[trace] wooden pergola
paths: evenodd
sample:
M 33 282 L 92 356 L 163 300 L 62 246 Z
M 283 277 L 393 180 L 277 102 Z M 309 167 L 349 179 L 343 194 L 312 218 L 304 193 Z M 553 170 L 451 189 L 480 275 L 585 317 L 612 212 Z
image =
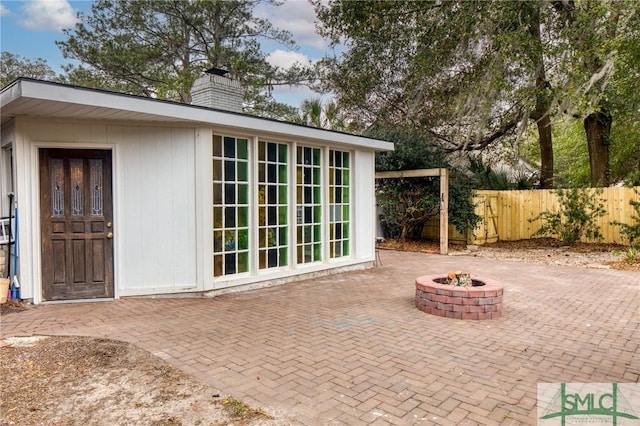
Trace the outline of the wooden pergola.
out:
M 374 177 L 377 179 L 409 178 L 422 177 L 440 177 L 440 254 L 448 254 L 448 172 L 447 168 L 438 168 L 436 169 L 421 169 L 398 171 L 376 172 Z

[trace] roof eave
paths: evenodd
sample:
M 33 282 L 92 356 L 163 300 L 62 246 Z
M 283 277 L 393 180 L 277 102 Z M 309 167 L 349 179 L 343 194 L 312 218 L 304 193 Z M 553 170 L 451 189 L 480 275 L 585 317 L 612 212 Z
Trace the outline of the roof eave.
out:
M 257 131 L 288 136 L 353 146 L 379 151 L 393 150 L 394 143 L 361 136 L 315 128 L 243 114 L 172 102 L 140 97 L 118 93 L 29 79 L 18 79 L 3 89 L 0 95 L 2 108 L 10 109 L 11 104 L 21 99 L 31 99 L 48 102 L 91 107 L 148 115 L 150 121 L 162 120 L 188 122 L 242 130 Z

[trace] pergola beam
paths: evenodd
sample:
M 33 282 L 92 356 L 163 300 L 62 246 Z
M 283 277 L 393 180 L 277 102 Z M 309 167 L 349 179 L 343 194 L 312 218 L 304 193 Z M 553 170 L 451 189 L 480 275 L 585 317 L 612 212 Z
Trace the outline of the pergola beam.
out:
M 388 178 L 399 178 L 422 177 L 437 177 L 442 176 L 443 170 L 446 174 L 446 169 L 439 168 L 437 169 L 419 169 L 409 170 L 397 171 L 375 172 L 375 179 Z

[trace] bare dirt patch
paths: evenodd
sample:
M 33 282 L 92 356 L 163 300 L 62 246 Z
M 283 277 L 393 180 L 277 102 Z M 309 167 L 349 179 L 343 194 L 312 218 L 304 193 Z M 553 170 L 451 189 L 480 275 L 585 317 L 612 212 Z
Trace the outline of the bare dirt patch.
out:
M 450 255 L 471 256 L 475 257 L 532 263 L 556 265 L 563 265 L 596 268 L 609 268 L 633 271 L 640 271 L 640 261 L 632 262 L 625 261 L 624 254 L 629 247 L 615 244 L 591 243 L 579 243 L 569 246 L 557 240 L 549 238 L 541 238 L 517 241 L 503 241 L 479 246 L 474 250 L 468 250 L 466 245 L 458 244 L 449 244 Z M 430 241 L 403 241 L 389 239 L 378 243 L 378 248 L 435 253 L 439 253 L 439 243 Z
M 250 408 L 237 399 L 222 395 L 216 389 L 202 383 L 171 366 L 162 360 L 130 344 L 111 340 L 82 337 L 32 337 L 4 339 L 0 352 L 1 395 L 0 399 L 1 425 L 79 425 L 84 424 L 107 425 L 119 424 L 170 425 L 282 425 L 290 423 L 272 418 L 262 410 Z

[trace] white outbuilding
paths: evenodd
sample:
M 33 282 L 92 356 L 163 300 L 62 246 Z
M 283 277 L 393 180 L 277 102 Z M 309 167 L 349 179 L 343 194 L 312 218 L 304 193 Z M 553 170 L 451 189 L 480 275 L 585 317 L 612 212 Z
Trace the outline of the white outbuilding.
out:
M 375 261 L 375 241 L 374 152 L 394 149 L 391 142 L 266 119 L 223 109 L 239 105 L 225 76 L 204 74 L 193 98 L 216 103 L 209 106 L 190 105 L 56 83 L 20 78 L 1 91 L 0 192 L 0 217 L 17 211 L 17 274 L 22 298 L 34 303 L 169 294 L 213 295 L 233 290 L 278 284 L 322 274 L 367 267 Z M 216 96 L 214 86 L 222 84 L 225 95 Z M 15 205 L 10 207 L 7 194 L 15 193 Z

